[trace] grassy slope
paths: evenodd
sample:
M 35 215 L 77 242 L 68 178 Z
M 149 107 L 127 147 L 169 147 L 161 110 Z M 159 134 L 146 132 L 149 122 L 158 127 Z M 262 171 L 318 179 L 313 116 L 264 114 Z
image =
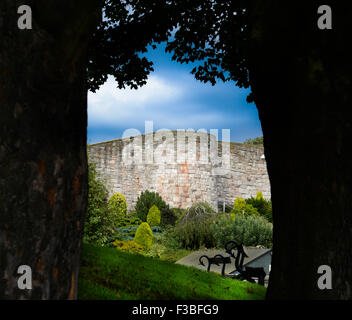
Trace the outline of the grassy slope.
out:
M 78 291 L 78 299 L 153 299 L 157 300 L 166 299 L 172 300 L 177 299 L 210 299 L 231 300 L 254 299 L 264 299 L 265 293 L 265 288 L 258 285 L 231 279 L 225 279 L 215 274 L 209 273 L 193 268 L 174 264 L 170 262 L 146 257 L 139 255 L 133 255 L 118 251 L 112 248 L 103 248 L 84 244 Z

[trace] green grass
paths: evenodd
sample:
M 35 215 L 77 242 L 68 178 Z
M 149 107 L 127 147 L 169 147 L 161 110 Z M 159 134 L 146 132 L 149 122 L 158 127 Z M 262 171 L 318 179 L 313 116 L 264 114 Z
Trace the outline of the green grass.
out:
M 85 244 L 83 249 L 78 292 L 78 298 L 82 300 L 89 299 L 126 299 L 135 300 L 150 299 L 161 300 L 166 299 L 170 300 L 179 299 L 216 299 L 225 300 L 264 299 L 266 289 L 259 285 L 222 277 L 215 274 L 161 260 L 138 255 L 133 255 L 119 251 L 113 248 L 103 248 Z

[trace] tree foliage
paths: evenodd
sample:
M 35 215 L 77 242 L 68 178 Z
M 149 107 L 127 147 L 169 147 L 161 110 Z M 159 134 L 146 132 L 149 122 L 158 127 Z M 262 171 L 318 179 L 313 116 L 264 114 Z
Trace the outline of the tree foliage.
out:
M 88 242 L 94 242 L 100 245 L 104 245 L 108 239 L 113 233 L 113 224 L 111 220 L 111 215 L 109 214 L 108 201 L 108 192 L 102 180 L 98 176 L 95 167 L 94 163 L 88 163 L 88 185 L 89 189 L 88 194 L 88 202 L 87 211 L 84 229 L 84 240 Z
M 250 139 L 246 139 L 244 143 L 246 144 L 259 145 L 263 145 L 264 141 L 264 140 L 263 136 L 259 136 L 261 137 L 252 138 L 254 139 L 248 138 Z
M 127 208 L 127 203 L 126 199 L 122 194 L 118 192 L 111 196 L 111 197 L 108 202 L 108 206 L 109 212 L 114 223 L 114 228 L 120 227 L 120 226 L 119 222 L 122 220 L 126 220 Z
M 272 247 L 272 224 L 262 217 L 258 215 L 253 215 L 245 217 L 244 216 L 240 216 L 235 219 L 232 219 L 231 215 L 222 215 L 210 225 L 209 233 L 210 231 L 213 235 L 218 248 L 223 248 L 226 242 L 230 240 L 233 240 L 239 243 L 242 243 L 246 246 L 255 246 L 260 245 L 268 248 Z
M 168 207 L 164 200 L 161 197 L 157 192 L 153 192 L 146 190 L 144 190 L 137 199 L 136 205 L 135 207 L 137 216 L 143 221 L 147 221 L 147 216 L 149 211 L 154 204 L 162 213 Z
M 136 89 L 140 86 L 146 84 L 147 76 L 153 69 L 153 63 L 142 55 L 147 51 L 147 46 L 164 41 L 170 36 L 170 31 L 173 21 L 169 12 L 171 8 L 167 6 L 164 1 L 135 1 L 127 0 L 123 1 L 111 0 L 105 0 L 104 11 L 104 16 L 93 36 L 89 54 L 88 77 L 88 87 L 94 92 L 107 80 L 109 75 L 113 76 L 117 82 L 119 88 L 130 87 Z
M 138 228 L 135 235 L 134 241 L 143 247 L 145 251 L 148 251 L 150 248 L 153 242 L 153 233 L 148 223 L 147 222 L 143 222 Z
M 258 192 L 255 198 L 253 197 L 246 199 L 246 204 L 251 205 L 258 211 L 259 215 L 263 216 L 265 218 L 270 222 L 272 223 L 273 222 L 272 215 L 272 204 L 271 200 L 265 200 L 261 192 Z
M 159 226 L 160 224 L 161 219 L 161 215 L 160 211 L 156 205 L 153 205 L 150 209 L 147 216 L 147 223 L 151 226 Z
M 245 1 L 238 1 L 224 0 L 219 1 L 207 0 L 127 0 L 123 1 L 105 0 L 104 17 L 94 35 L 89 56 L 88 86 L 93 91 L 97 90 L 107 79 L 109 75 L 113 75 L 118 84 L 119 88 L 131 87 L 136 88 L 146 83 L 147 76 L 153 69 L 153 62 L 143 56 L 149 44 L 154 48 L 156 43 L 166 41 L 166 51 L 173 54 L 172 59 L 182 63 L 199 62 L 192 72 L 196 79 L 215 85 L 217 80 L 228 81 L 236 81 L 238 87 L 249 88 L 249 77 L 247 65 L 248 41 L 248 28 L 249 4 Z
M 203 246 L 210 248 L 215 247 L 215 241 L 212 233 L 209 232 L 209 228 L 212 223 L 216 217 L 216 214 L 209 204 L 205 202 L 196 203 L 189 208 L 176 226 L 175 225 L 174 233 L 183 248 L 190 249 L 198 249 Z
M 231 215 L 234 217 L 241 216 L 239 217 L 255 216 L 259 214 L 258 210 L 251 204 L 248 203 L 247 204 L 245 199 L 239 197 L 235 200 L 233 208 L 231 211 Z

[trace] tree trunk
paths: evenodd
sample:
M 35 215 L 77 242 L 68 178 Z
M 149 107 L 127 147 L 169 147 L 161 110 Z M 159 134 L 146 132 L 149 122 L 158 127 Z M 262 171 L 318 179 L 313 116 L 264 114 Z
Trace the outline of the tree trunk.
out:
M 76 295 L 84 217 L 86 208 L 87 186 L 86 133 L 87 122 L 86 53 L 90 35 L 93 31 L 99 18 L 99 0 L 85 0 L 25 1 L 32 8 L 33 22 L 33 30 L 19 30 L 17 26 L 17 9 L 24 2 L 15 0 L 1 0 L 0 5 L 0 143 L 0 299 L 74 299 Z M 21 276 L 17 269 L 21 265 L 28 265 L 32 270 L 32 289 L 18 289 L 17 279 Z
M 333 21 L 333 30 L 320 30 L 317 25 L 319 4 L 304 3 L 301 7 L 297 4 L 290 6 L 283 1 L 272 1 L 269 5 L 256 8 L 258 24 L 253 28 L 252 36 L 255 43 L 253 49 L 251 77 L 253 90 L 263 129 L 265 152 L 271 185 L 274 225 L 274 238 L 272 270 L 267 296 L 270 299 L 352 299 L 352 147 L 352 89 L 351 82 L 352 68 L 351 61 L 352 53 L 346 44 L 351 34 L 351 4 L 341 3 L 332 5 Z M 320 265 L 329 265 L 332 271 L 332 289 L 320 290 L 317 283 L 322 274 L 317 274 Z

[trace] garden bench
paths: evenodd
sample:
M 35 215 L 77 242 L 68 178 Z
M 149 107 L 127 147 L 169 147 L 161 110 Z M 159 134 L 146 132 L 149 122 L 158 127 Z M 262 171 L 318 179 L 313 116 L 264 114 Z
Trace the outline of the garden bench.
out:
M 212 264 L 219 266 L 219 264 L 223 264 L 221 275 L 225 277 L 225 270 L 226 264 L 231 263 L 231 258 L 234 258 L 235 264 L 236 269 L 229 273 L 232 277 L 241 280 L 246 280 L 250 282 L 255 282 L 254 278 L 258 278 L 258 284 L 264 285 L 264 279 L 266 275 L 264 268 L 260 267 L 255 267 L 243 266 L 244 258 L 248 256 L 244 247 L 243 244 L 238 244 L 232 240 L 225 243 L 225 252 L 230 255 L 225 257 L 219 253 L 213 257 L 208 257 L 207 255 L 203 255 L 198 259 L 201 265 L 205 266 L 204 260 L 207 259 L 208 263 L 207 271 L 209 272 Z
M 205 266 L 204 262 L 201 260 L 207 259 L 208 263 L 207 271 L 209 272 L 210 270 L 211 265 L 214 264 L 218 266 L 220 265 L 218 264 L 223 264 L 221 275 L 222 273 L 222 276 L 225 276 L 225 270 L 226 264 L 232 263 L 231 262 L 231 257 L 225 257 L 220 254 L 218 254 L 213 257 L 214 258 L 209 257 L 206 255 L 202 255 L 199 259 L 200 264 L 204 266 Z
M 236 269 L 229 273 L 232 274 L 239 273 L 234 278 L 241 280 L 246 280 L 250 282 L 255 282 L 254 278 L 258 278 L 258 284 L 264 285 L 264 281 L 266 274 L 263 267 L 255 267 L 243 266 L 244 257 L 248 257 L 248 255 L 243 245 L 244 244 L 238 244 L 234 241 L 230 240 L 225 245 L 225 249 L 228 254 L 235 259 L 235 265 Z

